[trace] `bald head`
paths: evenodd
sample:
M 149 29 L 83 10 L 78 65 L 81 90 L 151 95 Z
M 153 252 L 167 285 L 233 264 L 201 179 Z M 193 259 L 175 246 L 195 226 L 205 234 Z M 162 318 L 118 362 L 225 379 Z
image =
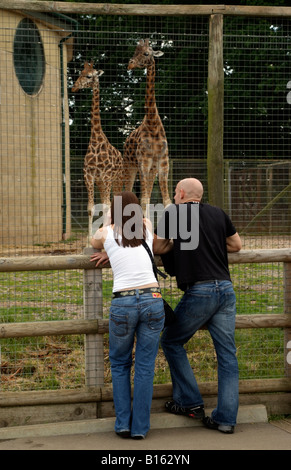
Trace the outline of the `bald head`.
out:
M 195 201 L 200 202 L 202 198 L 203 194 L 203 186 L 201 182 L 197 179 L 193 178 L 187 178 L 182 180 L 178 183 L 176 187 L 175 198 L 175 203 L 177 204 L 191 201 Z

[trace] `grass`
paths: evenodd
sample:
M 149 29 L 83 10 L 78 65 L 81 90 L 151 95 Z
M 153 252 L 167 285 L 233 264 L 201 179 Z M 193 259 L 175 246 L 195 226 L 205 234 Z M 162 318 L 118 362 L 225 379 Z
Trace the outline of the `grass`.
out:
M 26 390 L 72 388 L 82 387 L 85 381 L 84 350 L 84 335 L 79 335 L 65 336 L 8 339 L 2 339 L 0 343 L 1 351 L 1 390 Z M 83 286 L 82 271 L 64 271 L 9 273 L 0 274 L 0 322 L 2 323 L 83 318 Z M 283 267 L 278 263 L 238 265 L 231 266 L 231 274 L 237 296 L 237 314 L 252 314 L 283 313 L 283 288 L 282 283 Z M 236 330 L 236 339 L 240 372 L 240 378 L 271 378 L 284 376 L 284 358 L 283 341 L 284 333 L 281 329 Z M 211 339 L 207 331 L 200 331 L 187 343 L 187 348 L 189 359 L 199 381 L 210 381 L 216 379 L 216 358 Z M 103 317 L 108 318 L 111 297 L 112 283 L 111 270 L 103 269 Z M 175 281 L 168 278 L 160 283 L 165 297 L 174 308 L 182 293 L 176 288 Z M 167 383 L 171 381 L 168 365 L 160 349 L 157 359 L 155 383 Z M 108 354 L 108 335 L 104 335 L 105 383 L 111 382 Z
M 237 297 L 237 310 L 238 314 L 248 314 L 246 315 L 275 313 L 280 314 L 284 312 L 283 269 L 283 265 L 279 263 L 236 265 L 231 266 L 231 273 Z M 254 329 L 236 330 L 236 342 L 238 351 L 238 355 L 240 374 L 240 378 L 272 378 L 284 376 L 284 333 L 282 329 Z

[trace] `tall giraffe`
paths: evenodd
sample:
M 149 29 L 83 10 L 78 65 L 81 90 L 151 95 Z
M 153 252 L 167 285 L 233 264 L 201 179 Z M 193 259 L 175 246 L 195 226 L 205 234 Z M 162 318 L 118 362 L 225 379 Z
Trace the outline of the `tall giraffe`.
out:
M 84 88 L 93 88 L 93 94 L 91 112 L 91 134 L 87 152 L 85 157 L 83 170 L 85 183 L 88 194 L 88 205 L 87 207 L 89 219 L 89 235 L 91 235 L 92 228 L 94 200 L 94 184 L 95 182 L 99 190 L 102 204 L 110 207 L 110 201 L 111 189 L 113 186 L 113 192 L 117 193 L 121 192 L 123 184 L 123 161 L 121 153 L 114 147 L 110 143 L 102 130 L 100 112 L 99 78 L 104 72 L 101 70 L 94 70 L 92 63 L 85 62 L 82 72 L 72 88 L 73 93 Z
M 157 108 L 155 96 L 155 62 L 154 57 L 160 57 L 164 53 L 160 51 L 155 51 L 150 47 L 148 38 L 144 41 L 140 39 L 133 56 L 129 62 L 128 69 L 131 70 L 136 68 L 147 69 L 145 107 L 145 115 L 143 120 L 139 127 L 134 130 L 127 138 L 124 145 L 124 160 L 125 178 L 124 182 L 126 190 L 132 190 L 137 171 L 139 172 L 141 187 L 141 205 L 144 211 L 146 210 L 146 205 L 150 203 L 150 199 L 155 178 L 158 173 L 159 184 L 162 196 L 164 206 L 171 204 L 171 202 L 168 191 L 168 175 L 169 169 L 168 146 L 165 131 Z

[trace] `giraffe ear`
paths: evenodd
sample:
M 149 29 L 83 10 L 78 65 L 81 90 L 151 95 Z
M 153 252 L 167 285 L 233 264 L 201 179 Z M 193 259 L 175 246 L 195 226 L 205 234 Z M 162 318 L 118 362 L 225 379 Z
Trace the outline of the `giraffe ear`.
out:
M 165 54 L 161 51 L 153 51 L 153 56 L 156 57 L 160 57 L 164 55 Z
M 104 74 L 104 71 L 102 70 L 98 70 L 97 74 L 98 76 L 99 77 Z

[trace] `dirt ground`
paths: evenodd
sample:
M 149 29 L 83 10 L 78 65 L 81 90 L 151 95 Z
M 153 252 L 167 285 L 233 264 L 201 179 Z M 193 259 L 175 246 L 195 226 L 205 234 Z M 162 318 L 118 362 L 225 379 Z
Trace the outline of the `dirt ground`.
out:
M 85 247 L 88 246 L 88 237 L 86 237 L 84 233 L 78 233 L 68 240 L 63 240 L 54 243 L 50 242 L 24 246 L 20 245 L 15 246 L 9 245 L 3 245 L 0 249 L 0 257 L 29 256 L 55 255 L 78 254 L 82 254 Z M 243 250 L 268 249 L 291 248 L 291 237 L 286 235 L 273 235 L 267 236 L 253 235 L 241 236 L 242 242 Z

